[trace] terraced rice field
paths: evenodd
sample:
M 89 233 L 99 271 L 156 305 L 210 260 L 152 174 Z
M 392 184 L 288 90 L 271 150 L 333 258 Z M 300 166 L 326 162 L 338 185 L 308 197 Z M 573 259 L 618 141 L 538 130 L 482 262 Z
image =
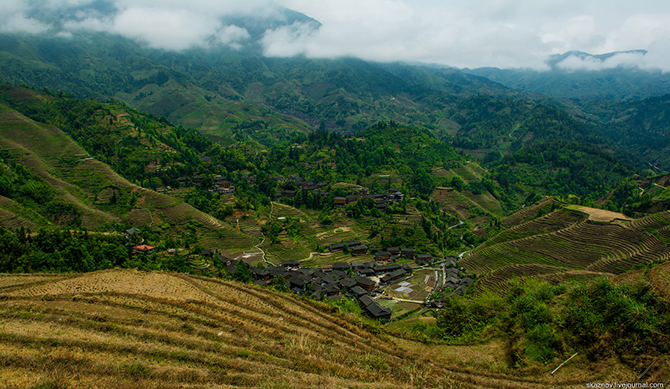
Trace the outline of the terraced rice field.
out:
M 552 198 L 544 199 L 535 204 L 524 208 L 516 212 L 508 217 L 501 220 L 502 225 L 509 227 L 515 226 L 534 219 L 537 217 L 541 210 L 550 210 L 553 203 L 557 209 L 566 205 Z
M 513 265 L 507 266 L 492 272 L 478 281 L 478 292 L 480 293 L 485 290 L 489 290 L 495 293 L 501 293 L 507 290 L 509 280 L 514 277 L 525 278 L 550 273 L 558 273 L 564 271 L 563 269 L 557 267 L 537 264 L 522 264 L 520 265 Z
M 323 304 L 248 285 L 186 275 L 126 270 L 112 270 L 81 275 L 9 275 L 0 277 L 0 375 L 5 388 L 47 387 L 88 388 L 228 388 L 238 387 L 281 388 L 404 388 L 419 387 L 464 388 L 543 388 L 548 387 L 581 388 L 585 383 L 571 376 L 549 378 L 544 372 L 536 377 L 510 375 L 484 369 L 471 369 L 456 365 L 444 365 L 440 359 L 430 361 L 410 348 L 400 348 L 389 338 L 372 334 L 352 316 L 338 313 Z
M 583 270 L 594 273 L 613 274 L 620 274 L 633 268 L 638 265 L 670 259 L 670 213 L 664 212 L 626 223 L 615 221 L 607 223 L 588 220 L 577 213 L 565 210 L 558 210 L 540 218 L 512 227 L 491 240 L 488 244 L 479 247 L 466 255 L 461 262 L 468 272 L 483 275 L 497 272 L 514 265 L 531 265 L 552 266 L 561 271 L 568 270 Z M 504 272 L 517 269 L 512 267 Z
M 573 212 L 563 209 L 559 209 L 551 213 L 531 221 L 509 228 L 491 239 L 490 241 L 486 242 L 487 246 L 508 241 L 515 240 L 531 236 L 554 232 L 568 227 L 575 223 L 586 219 L 587 217 L 584 213 Z

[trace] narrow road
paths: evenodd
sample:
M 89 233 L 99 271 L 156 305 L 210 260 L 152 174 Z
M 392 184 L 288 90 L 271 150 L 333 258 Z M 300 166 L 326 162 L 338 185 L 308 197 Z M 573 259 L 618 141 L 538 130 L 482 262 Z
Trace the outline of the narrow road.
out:
M 464 224 L 464 222 L 460 220 L 459 219 L 459 223 L 454 225 L 447 228 L 447 230 L 450 230 L 463 224 Z
M 257 249 L 259 251 L 248 253 L 245 252 L 242 254 L 233 259 L 237 260 L 240 258 L 244 257 L 248 257 L 259 252 L 262 254 L 262 258 L 266 265 L 275 266 L 275 265 L 268 261 L 267 260 L 265 251 L 259 247 L 264 243 L 264 242 L 266 238 L 262 231 L 262 229 L 260 232 L 262 236 L 262 240 L 256 245 L 253 248 Z M 274 204 L 271 200 L 271 208 L 269 213 L 268 220 L 272 221 L 272 217 L 273 207 Z

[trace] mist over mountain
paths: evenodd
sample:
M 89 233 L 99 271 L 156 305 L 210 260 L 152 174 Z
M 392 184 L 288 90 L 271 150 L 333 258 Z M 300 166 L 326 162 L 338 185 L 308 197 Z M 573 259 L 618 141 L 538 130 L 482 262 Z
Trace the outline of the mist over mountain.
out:
M 559 98 L 572 99 L 637 100 L 670 93 L 670 73 L 655 69 L 646 69 L 637 65 L 649 54 L 646 50 L 633 50 L 621 52 L 614 52 L 597 55 L 576 51 L 553 55 L 547 61 L 550 70 L 538 71 L 527 69 L 503 69 L 490 67 L 473 69 L 463 69 L 465 73 L 482 76 L 511 88 L 549 95 Z

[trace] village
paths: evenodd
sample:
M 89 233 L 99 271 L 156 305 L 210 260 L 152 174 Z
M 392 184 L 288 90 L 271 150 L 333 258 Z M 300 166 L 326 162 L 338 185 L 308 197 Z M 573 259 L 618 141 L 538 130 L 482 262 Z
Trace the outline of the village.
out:
M 309 267 L 297 260 L 286 260 L 277 265 L 267 262 L 254 266 L 244 256 L 228 257 L 213 250 L 204 250 L 199 254 L 232 275 L 242 261 L 248 266 L 254 283 L 259 286 L 283 286 L 294 293 L 319 300 L 337 300 L 345 297 L 358 302 L 363 312 L 373 319 L 390 319 L 394 313 L 392 302 L 400 302 L 414 309 L 418 307 L 441 308 L 444 296 L 453 293 L 462 295 L 475 280 L 458 267 L 458 256 L 452 255 L 442 258 L 434 258 L 432 254 L 420 253 L 412 247 L 370 247 L 367 243 L 356 240 L 350 240 L 331 244 L 327 247 L 330 253 L 340 253 L 354 257 L 367 256 L 368 262 L 348 262 L 341 258 L 339 262 Z M 327 200 L 326 204 L 335 209 L 341 208 L 360 200 L 374 202 L 374 208 L 383 212 L 392 204 L 402 202 L 406 197 L 398 188 L 390 187 L 382 193 L 371 193 L 368 188 L 362 187 L 348 190 L 349 194 L 336 196 L 327 191 L 329 185 L 324 182 L 315 183 L 296 175 L 272 177 L 278 186 L 274 199 L 293 199 L 302 191 Z M 197 175 L 192 177 L 178 177 L 179 187 L 187 187 L 195 185 L 221 195 L 234 194 L 236 188 L 230 180 L 220 175 L 212 176 Z M 144 244 L 137 244 L 132 247 L 133 254 L 152 254 L 154 247 Z M 236 179 L 251 186 L 256 185 L 256 176 L 247 174 Z M 125 232 L 131 235 L 139 230 L 132 229 Z M 203 162 L 210 163 L 204 156 Z
M 376 249 L 376 261 L 362 262 L 339 262 L 319 267 L 301 267 L 299 260 L 283 261 L 280 265 L 258 266 L 249 266 L 254 283 L 259 286 L 273 286 L 285 284 L 291 292 L 319 300 L 327 299 L 331 301 L 345 297 L 357 301 L 365 314 L 374 319 L 391 319 L 393 311 L 385 303 L 390 300 L 411 303 L 431 308 L 442 308 L 443 296 L 454 293 L 462 296 L 475 279 L 466 275 L 464 270 L 457 267 L 458 256 L 453 256 L 437 261 L 429 254 L 417 255 L 414 249 L 389 247 L 384 250 Z M 227 273 L 232 274 L 236 272 L 241 260 L 227 258 L 210 250 L 201 253 L 215 259 L 224 266 Z M 351 255 L 356 255 L 368 250 L 366 245 L 356 240 L 330 245 L 330 251 L 337 251 L 351 245 Z M 409 262 L 395 263 L 396 260 L 415 260 L 413 267 Z M 408 282 L 417 277 L 413 284 Z

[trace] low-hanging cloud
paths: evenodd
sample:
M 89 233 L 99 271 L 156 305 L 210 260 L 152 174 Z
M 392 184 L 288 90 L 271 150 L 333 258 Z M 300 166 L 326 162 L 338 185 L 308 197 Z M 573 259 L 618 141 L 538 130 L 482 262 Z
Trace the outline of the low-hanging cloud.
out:
M 586 57 L 569 57 L 559 65 L 568 70 L 584 69 L 597 70 L 620 66 L 670 70 L 670 20 L 670 5 L 654 0 L 591 0 L 449 0 L 276 0 L 280 5 L 263 0 L 108 0 L 106 4 L 115 10 L 112 14 L 95 11 L 101 0 L 3 0 L 0 6 L 0 31 L 5 32 L 58 35 L 66 39 L 74 31 L 108 32 L 130 38 L 153 48 L 172 50 L 223 45 L 239 48 L 253 38 L 242 26 L 223 23 L 227 15 L 282 18 L 281 5 L 303 13 L 323 23 L 317 30 L 310 22 L 267 28 L 260 41 L 266 56 L 282 57 L 301 55 L 316 58 L 352 56 L 375 61 L 400 61 L 433 63 L 459 67 L 483 67 L 549 69 L 547 61 L 551 55 L 577 50 L 594 54 L 640 49 L 649 50 L 647 55 L 624 53 L 602 60 Z M 31 7 L 36 5 L 49 9 L 77 9 L 70 17 L 55 25 L 31 17 Z
M 51 10 L 76 10 L 58 24 L 48 24 L 28 16 L 32 10 L 30 4 L 9 0 L 8 3 L 0 5 L 0 10 L 5 16 L 0 16 L 0 31 L 5 32 L 38 34 L 43 32 L 57 37 L 70 38 L 74 31 L 106 32 L 127 37 L 152 48 L 178 51 L 195 47 L 208 47 L 214 45 L 225 45 L 239 48 L 242 41 L 249 39 L 249 34 L 244 28 L 233 25 L 224 25 L 221 20 L 222 16 L 232 13 L 248 12 L 266 2 L 251 0 L 241 5 L 231 1 L 213 2 L 194 0 L 188 3 L 173 1 L 136 1 L 118 0 L 104 3 L 116 11 L 111 14 L 98 12 L 94 0 L 46 0 L 38 5 Z

